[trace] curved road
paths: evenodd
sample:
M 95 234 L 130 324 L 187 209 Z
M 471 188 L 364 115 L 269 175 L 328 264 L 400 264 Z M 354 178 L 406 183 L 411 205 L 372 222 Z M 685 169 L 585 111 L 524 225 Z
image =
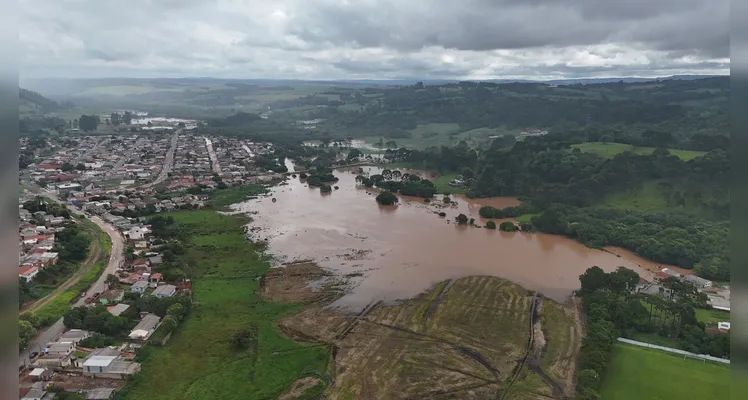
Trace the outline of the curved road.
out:
M 71 306 L 75 307 L 84 305 L 84 298 L 96 292 L 103 292 L 106 287 L 105 281 L 108 274 L 114 274 L 118 268 L 122 266 L 124 259 L 124 239 L 117 229 L 106 223 L 100 217 L 88 215 L 89 219 L 111 237 L 112 245 L 109 261 L 101 275 L 95 283 Z M 62 334 L 64 327 L 62 317 L 51 326 L 40 332 L 38 336 L 27 344 L 26 348 L 21 350 L 19 358 L 19 367 L 30 363 L 29 354 L 34 351 L 38 352 L 49 342 L 56 340 Z M 31 190 L 56 202 L 63 204 L 54 194 L 27 183 L 25 185 Z M 66 206 L 72 211 L 78 213 L 79 211 L 69 204 Z

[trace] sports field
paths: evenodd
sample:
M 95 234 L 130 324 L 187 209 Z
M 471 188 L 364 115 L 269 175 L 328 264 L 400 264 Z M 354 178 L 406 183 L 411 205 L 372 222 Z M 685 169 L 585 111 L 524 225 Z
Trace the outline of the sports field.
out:
M 621 344 L 615 344 L 613 355 L 600 393 L 603 400 L 628 400 L 632 399 L 665 400 L 677 399 L 682 400 L 721 399 L 730 397 L 730 367 L 688 358 L 684 360 L 683 357 L 656 350 Z

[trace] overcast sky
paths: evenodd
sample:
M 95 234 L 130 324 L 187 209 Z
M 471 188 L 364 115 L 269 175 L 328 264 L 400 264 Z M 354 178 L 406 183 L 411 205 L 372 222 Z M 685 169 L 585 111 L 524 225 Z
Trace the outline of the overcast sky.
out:
M 678 74 L 729 74 L 729 0 L 285 0 L 20 0 L 21 77 L 194 77 L 330 79 L 450 78 L 465 79 L 545 79 L 624 76 L 664 76 Z

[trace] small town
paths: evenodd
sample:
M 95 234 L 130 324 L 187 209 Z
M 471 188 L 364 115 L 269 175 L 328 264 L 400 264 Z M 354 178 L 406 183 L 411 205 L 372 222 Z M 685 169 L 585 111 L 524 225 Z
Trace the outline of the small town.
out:
M 191 302 L 191 283 L 183 272 L 169 264 L 180 249 L 178 242 L 165 240 L 153 234 L 170 222 L 161 218 L 162 226 L 152 226 L 153 216 L 163 212 L 202 209 L 212 190 L 251 183 L 267 182 L 283 176 L 255 165 L 255 157 L 273 152 L 272 145 L 222 137 L 213 139 L 194 135 L 180 123 L 142 135 L 129 133 L 101 136 L 76 136 L 49 143 L 40 143 L 27 139 L 21 141 L 22 162 L 25 157 L 44 160 L 35 164 L 27 164 L 21 172 L 22 193 L 19 199 L 19 241 L 21 245 L 18 274 L 29 300 L 21 308 L 22 318 L 42 330 L 39 338 L 26 343 L 19 365 L 21 372 L 20 399 L 50 399 L 60 392 L 78 392 L 86 399 L 111 399 L 128 378 L 141 372 L 138 354 L 148 344 L 164 345 Z M 75 263 L 88 263 L 83 232 L 94 232 L 97 225 L 109 228 L 110 241 L 122 241 L 122 254 L 112 253 L 96 283 L 73 299 L 73 307 L 58 321 L 44 313 L 42 304 L 57 293 L 50 288 L 59 284 L 58 278 L 65 276 Z M 125 339 L 112 342 L 112 336 Z

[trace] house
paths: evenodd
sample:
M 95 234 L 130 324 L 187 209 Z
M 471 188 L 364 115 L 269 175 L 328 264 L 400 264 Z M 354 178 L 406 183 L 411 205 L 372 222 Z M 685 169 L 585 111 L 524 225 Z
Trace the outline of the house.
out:
M 169 297 L 173 296 L 176 292 L 176 288 L 174 285 L 166 284 L 168 285 L 163 285 L 158 287 L 153 291 L 152 295 L 156 297 L 163 298 Z
M 71 341 L 60 341 L 58 342 L 48 343 L 46 348 L 45 353 L 49 355 L 65 356 L 69 356 L 74 352 L 75 348 L 75 343 Z
M 70 366 L 72 362 L 70 355 L 63 356 L 63 355 L 46 354 L 36 359 L 35 363 L 39 366 L 54 369 L 59 369 L 64 368 Z
M 105 291 L 100 295 L 99 299 L 100 303 L 105 305 L 108 304 L 114 304 L 120 302 L 124 297 L 124 292 L 119 289 L 110 289 Z
M 34 368 L 29 374 L 30 379 L 35 382 L 40 381 L 49 381 L 52 377 L 54 373 L 51 369 L 43 368 Z
M 682 279 L 685 281 L 689 283 L 690 283 L 698 288 L 708 288 L 712 287 L 713 283 L 710 281 L 706 279 L 693 275 L 687 275 Z
M 664 268 L 660 271 L 670 276 L 679 277 L 681 277 L 681 274 L 668 268 Z
M 146 281 L 138 281 L 131 285 L 131 291 L 137 293 L 144 293 L 147 288 L 149 287 L 149 283 Z
M 721 331 L 729 331 L 731 323 L 729 322 L 718 322 L 718 329 Z
M 128 309 L 130 308 L 130 305 L 122 303 L 120 303 L 113 306 L 108 306 L 107 308 L 108 312 L 115 316 L 119 316 L 120 315 Z
M 145 315 L 137 325 L 133 329 L 129 335 L 128 335 L 130 339 L 135 340 L 141 340 L 145 341 L 151 336 L 158 326 L 160 322 L 160 318 L 154 314 L 150 313 Z
M 40 269 L 36 266 L 31 265 L 27 265 L 19 268 L 19 277 L 24 279 L 27 283 L 28 282 L 34 279 L 34 277 L 38 274 L 39 270 Z
M 148 278 L 148 279 L 150 287 L 154 287 L 153 288 L 157 287 L 159 283 L 160 283 L 162 278 L 162 274 L 160 273 L 155 273 Z
M 60 341 L 71 342 L 76 345 L 82 340 L 87 338 L 91 336 L 89 331 L 78 329 L 70 329 L 61 336 Z
M 47 398 L 47 392 L 43 390 L 36 389 L 32 389 L 26 393 L 22 398 L 21 396 L 21 400 L 41 400 Z
M 124 379 L 130 376 L 134 375 L 140 371 L 140 364 L 135 362 L 121 360 L 119 356 L 108 356 L 94 355 L 87 358 L 83 364 L 83 375 L 87 377 L 117 379 Z

